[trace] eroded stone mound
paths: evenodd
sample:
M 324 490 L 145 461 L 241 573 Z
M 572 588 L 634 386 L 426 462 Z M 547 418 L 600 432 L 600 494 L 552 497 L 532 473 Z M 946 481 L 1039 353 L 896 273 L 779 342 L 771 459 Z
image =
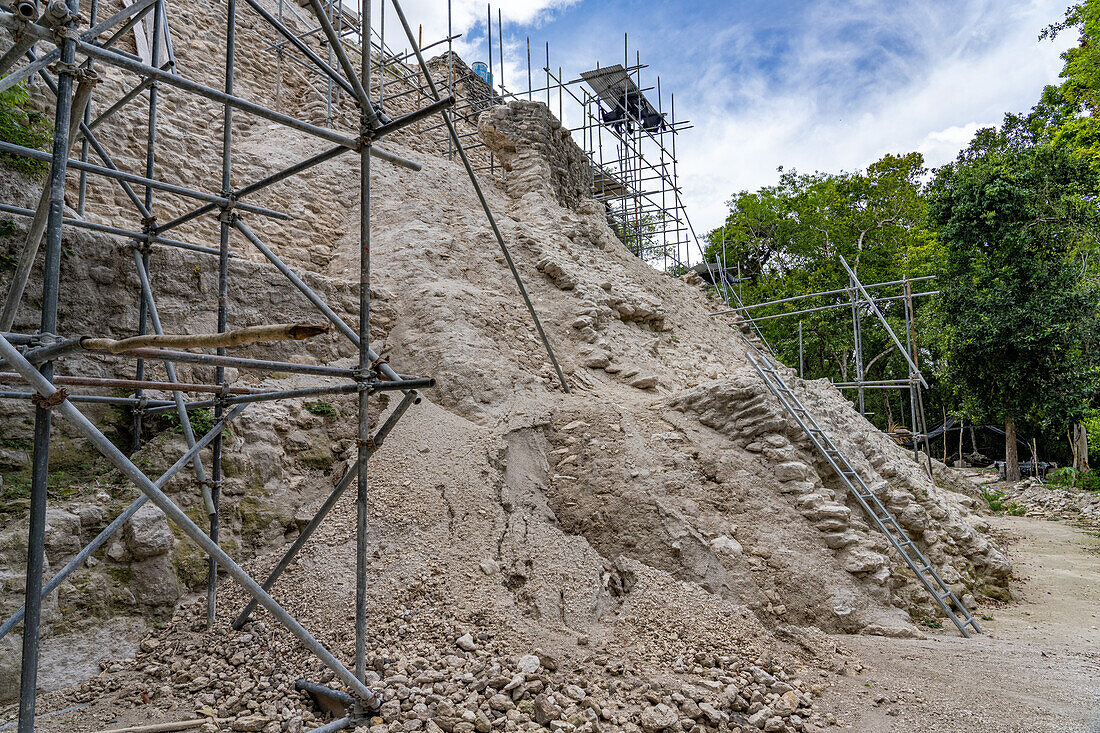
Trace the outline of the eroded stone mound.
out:
M 748 365 L 737 322 L 708 316 L 720 305 L 702 288 L 659 273 L 633 257 L 608 227 L 604 207 L 586 196 L 583 155 L 543 104 L 517 101 L 481 114 L 477 131 L 507 175 L 483 180 L 487 196 L 573 389 L 562 393 L 464 171 L 441 151 L 432 133 L 409 127 L 386 147 L 424 163 L 419 174 L 379 163 L 372 169 L 372 342 L 398 372 L 437 378 L 371 462 L 370 575 L 373 678 L 386 703 L 375 730 L 560 730 L 809 731 L 823 719 L 812 711 L 815 675 L 845 664 L 817 630 L 911 634 L 934 609 Z M 51 602 L 43 646 L 61 656 L 83 638 L 128 618 L 136 628 L 94 681 L 48 698 L 57 706 L 90 701 L 81 719 L 137 723 L 199 709 L 233 730 L 298 731 L 316 716 L 291 688 L 297 674 L 323 682 L 322 670 L 261 611 L 241 634 L 226 627 L 244 597 L 223 580 L 219 622 L 211 632 L 199 629 L 203 558 L 146 512 L 90 567 L 79 570 Z M 347 468 L 355 448 L 350 398 L 250 408 L 234 423 L 226 452 L 222 542 L 258 576 L 265 575 Z M 980 506 L 948 468 L 938 468 L 936 484 L 829 386 L 791 379 L 798 394 L 967 602 L 1004 594 L 1010 567 L 975 512 Z M 346 182 L 359 176 L 355 161 L 340 156 L 268 191 L 255 202 L 294 213 L 288 226 L 250 216 L 249 224 L 350 322 L 358 299 L 358 199 Z M 345 496 L 273 593 L 346 662 L 351 658 L 355 507 Z M 135 330 L 138 296 L 127 244 L 106 235 L 66 232 L 62 335 L 130 336 Z M 58 443 L 81 469 L 54 508 L 49 561 L 56 568 L 136 494 L 58 424 Z M 310 318 L 308 303 L 235 234 L 229 305 L 231 327 Z M 212 331 L 213 259 L 155 250 L 152 283 L 168 333 Z M 205 113 L 180 117 L 158 166 L 160 177 L 193 185 L 218 178 L 214 111 L 191 99 Z M 254 122 L 240 128 L 233 176 L 247 182 L 318 151 L 307 140 Z M 202 28 L 213 23 L 220 6 L 203 0 L 187 4 L 189 22 L 172 25 L 180 60 L 216 82 L 222 73 Z M 332 333 L 296 346 L 249 347 L 241 355 L 355 366 L 350 345 Z M 3 611 L 21 601 L 20 505 L 2 515 Z M 264 99 L 269 56 L 250 20 L 239 30 L 241 89 Z M 28 407 L 4 403 L 5 471 L 25 472 Z M 173 463 L 183 440 L 165 421 L 135 457 L 152 476 Z M 322 122 L 325 108 L 308 82 L 286 80 L 282 109 Z M 110 225 L 126 204 L 119 192 L 102 187 L 91 192 L 87 217 Z M 203 520 L 197 486 L 185 470 L 167 488 L 190 515 Z M 301 377 L 229 372 L 236 384 L 283 388 L 303 385 Z M 5 201 L 34 202 L 37 185 L 12 176 L 4 184 Z M 179 237 L 210 244 L 218 223 L 202 219 L 180 229 Z M 128 416 L 92 409 L 95 421 L 124 442 Z M 144 137 L 119 135 L 119 161 L 138 165 Z M 107 358 L 79 368 L 118 377 L 119 364 Z M 174 618 L 136 646 L 144 620 Z M 208 381 L 209 369 L 179 365 L 184 381 Z M 25 231 L 21 221 L 0 247 L 15 253 Z M 11 691 L 14 644 L 0 668 Z M 156 582 L 135 581 L 140 570 L 160 567 Z M 394 406 L 382 395 L 372 404 L 375 418 Z M 64 716 L 43 729 L 82 729 Z M 334 110 L 335 125 L 350 124 L 347 104 Z M 164 215 L 182 213 L 182 202 L 167 198 Z M 29 311 L 17 327 L 34 330 Z M 198 139 L 199 150 L 171 143 Z

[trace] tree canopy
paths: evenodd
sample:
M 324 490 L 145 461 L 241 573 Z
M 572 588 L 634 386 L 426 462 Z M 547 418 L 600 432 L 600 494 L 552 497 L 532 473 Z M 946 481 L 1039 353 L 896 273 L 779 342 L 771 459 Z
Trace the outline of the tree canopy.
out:
M 781 169 L 778 185 L 738 194 L 729 201 L 730 213 L 724 225 L 708 235 L 707 260 L 723 262 L 734 275 L 739 271 L 743 280 L 738 286 L 746 303 L 758 303 L 811 293 L 846 289 L 850 281 L 837 256 L 843 256 L 865 284 L 930 274 L 935 264 L 935 242 L 924 225 L 927 205 L 921 189 L 928 172 L 919 153 L 886 156 L 863 171 L 807 174 Z M 854 378 L 854 340 L 849 293 L 841 293 L 754 312 L 758 316 L 822 306 L 838 306 L 828 310 L 760 322 L 764 335 L 786 363 L 798 362 L 798 321 L 802 322 L 806 375 L 844 381 Z M 884 330 L 875 326 L 862 332 L 866 365 L 879 378 L 906 378 L 909 369 Z M 894 301 L 880 305 L 895 331 L 904 337 L 905 321 L 902 302 Z M 892 414 L 884 393 L 874 397 L 885 422 Z
M 1009 417 L 1034 429 L 1059 429 L 1082 418 L 1097 387 L 1096 340 L 1100 292 L 1090 267 L 1090 253 L 1096 250 L 1100 219 L 1096 204 L 1097 177 L 1086 160 L 1064 147 L 1037 143 L 1027 135 L 1015 134 L 1023 127 L 1021 119 L 1010 117 L 1002 129 L 983 132 L 952 164 L 939 169 L 929 189 L 929 219 L 945 252 L 937 286 L 941 290 L 935 314 L 942 355 L 940 375 L 959 396 L 958 408 L 974 418 L 1003 421 Z
M 1063 20 L 1043 31 L 1045 39 L 1076 30 L 1079 42 L 1063 54 L 1062 83 L 1045 88 L 1036 106 L 1025 115 L 1007 115 L 1001 126 L 980 129 L 952 163 L 930 172 L 919 154 L 887 155 L 863 171 L 806 174 L 780 168 L 778 184 L 733 195 L 725 223 L 708 235 L 706 257 L 742 277 L 737 287 L 747 305 L 848 287 L 848 275 L 838 261 L 841 255 L 853 266 L 864 284 L 935 274 L 939 296 L 915 302 L 915 320 L 923 372 L 931 381 L 932 415 L 952 414 L 972 420 L 1017 423 L 1031 435 L 1044 435 L 1048 446 L 1068 436 L 1078 456 L 1080 426 L 1100 424 L 1100 199 L 1100 0 L 1085 0 L 1069 8 Z M 799 357 L 799 322 L 804 339 L 806 377 L 851 381 L 855 352 L 850 291 L 750 311 L 782 361 L 795 366 Z M 867 380 L 906 378 L 909 367 L 879 326 L 863 329 L 863 358 Z M 890 392 L 883 390 L 870 398 L 873 421 L 886 428 L 891 418 Z M 905 339 L 905 313 L 899 300 L 884 300 L 880 307 L 895 332 Z M 765 316 L 821 306 L 836 306 L 778 320 Z

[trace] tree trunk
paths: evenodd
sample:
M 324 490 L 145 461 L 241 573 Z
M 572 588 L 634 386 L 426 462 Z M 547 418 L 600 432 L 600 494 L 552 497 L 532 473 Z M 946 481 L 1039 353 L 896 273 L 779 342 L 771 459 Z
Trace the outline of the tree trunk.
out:
M 1005 461 L 1006 465 L 1006 481 L 1019 481 L 1020 477 L 1017 450 L 1016 427 L 1013 419 L 1010 414 L 1005 420 L 1006 446 L 1005 444 L 1006 457 Z
M 1082 473 L 1089 470 L 1088 455 L 1088 447 L 1087 432 L 1083 423 L 1074 423 L 1071 428 L 1070 441 L 1073 458 L 1073 468 Z

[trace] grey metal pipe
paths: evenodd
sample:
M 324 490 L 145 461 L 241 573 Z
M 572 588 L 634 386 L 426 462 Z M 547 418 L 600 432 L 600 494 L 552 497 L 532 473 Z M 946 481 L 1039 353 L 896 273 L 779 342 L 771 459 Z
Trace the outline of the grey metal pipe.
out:
M 51 411 L 41 404 L 36 404 L 25 582 L 26 622 L 23 629 L 18 714 L 18 733 L 33 733 L 35 716 L 40 631 L 42 578 L 45 560 L 44 550 L 51 429 Z M 66 166 L 71 145 L 70 134 L 73 120 L 80 116 L 72 116 L 75 46 L 71 39 L 62 37 L 54 122 L 54 133 L 48 189 L 48 212 L 45 218 L 46 247 L 44 257 L 41 303 L 40 333 L 57 332 L 57 326 Z M 45 362 L 39 372 L 4 340 L 0 353 L 9 364 L 16 366 L 13 357 L 41 384 L 51 392 L 55 391 L 50 381 L 53 377 L 53 362 Z M 79 9 L 78 0 L 71 0 L 71 15 L 75 16 Z
M 28 52 L 37 41 L 35 38 L 24 36 L 15 43 L 0 59 L 0 75 L 2 75 L 24 54 Z
M 86 545 L 60 570 L 43 587 L 41 597 L 44 599 L 58 587 L 73 572 L 77 569 L 127 522 L 148 499 L 148 495 L 142 494 Z M 248 405 L 237 406 L 223 418 L 214 424 L 209 432 L 201 438 L 154 482 L 155 487 L 162 488 L 194 457 L 212 441 L 216 434 L 220 434 L 228 422 L 238 416 Z M 24 603 L 0 627 L 0 640 L 23 619 L 26 608 Z M 68 400 L 75 399 L 69 395 Z
M 805 309 L 782 313 L 754 317 L 754 321 L 758 322 L 791 316 L 836 309 L 850 307 L 850 302 L 837 303 Z M 894 296 L 880 297 L 875 299 L 876 303 L 880 303 L 904 299 L 904 295 Z M 733 309 L 708 315 L 739 314 L 746 318 L 750 315 L 746 313 L 742 314 L 739 309 Z M 912 297 L 935 295 L 940 291 L 925 291 L 920 293 L 913 293 Z
M 768 306 L 781 304 L 807 298 L 844 294 L 848 292 L 849 288 L 843 288 L 800 295 L 754 304 L 710 314 L 708 315 L 718 315 L 730 313 L 736 313 Z M 864 286 L 869 290 L 889 286 L 902 285 L 906 282 L 917 282 L 935 279 L 935 275 L 931 275 L 894 281 L 882 282 Z
M 59 60 L 60 54 L 56 48 L 17 70 L 10 73 L 0 80 L 0 92 L 4 92 L 20 83 L 24 82 L 36 73 Z M 3 20 L 4 13 L 0 12 L 0 26 L 9 27 L 4 25 Z M 42 40 L 37 37 L 32 40 Z
M 166 400 L 144 400 L 135 398 L 98 395 L 88 395 L 70 394 L 67 398 L 74 402 L 81 402 L 95 404 L 105 404 L 129 406 L 152 405 L 159 407 L 163 406 L 170 409 L 174 407 L 174 403 Z M 0 394 L 0 399 L 31 399 L 35 393 L 22 391 L 2 390 Z
M 345 472 L 328 497 L 264 581 L 261 587 L 268 591 L 292 562 L 314 532 L 338 501 L 353 480 L 358 477 L 358 463 Z M 368 458 L 381 447 L 386 438 L 410 406 L 415 400 L 415 393 L 410 392 L 398 403 L 385 422 L 379 429 L 373 439 L 373 447 L 368 446 Z M 233 629 L 240 629 L 249 618 L 256 605 L 256 601 L 251 600 L 232 623 Z
M 362 389 L 358 394 L 357 414 L 358 426 L 356 513 L 356 585 L 354 627 L 354 669 L 357 677 L 365 682 L 366 674 L 367 544 L 366 540 L 368 515 L 368 462 L 371 452 L 369 393 Z M 359 372 L 364 375 L 370 371 L 370 306 L 371 302 L 370 283 L 371 208 L 370 155 L 371 141 L 367 140 L 360 151 L 359 262 Z M 377 127 L 378 120 L 364 92 L 362 114 L 362 123 L 369 128 Z M 360 16 L 365 38 L 369 41 L 371 6 L 365 2 Z M 369 88 L 371 75 L 369 44 L 361 57 L 364 80 Z M 348 73 L 354 75 L 354 70 L 346 63 Z M 311 0 L 315 8 L 319 8 L 318 0 Z M 327 25 L 327 33 L 331 34 L 331 25 Z M 341 61 L 346 62 L 346 56 L 342 56 Z
M 223 208 L 219 223 L 219 249 L 217 326 L 218 334 L 227 331 L 228 315 L 229 244 L 230 223 L 235 214 Z M 234 91 L 237 9 L 236 0 L 228 0 L 227 5 L 224 92 L 231 95 Z M 212 452 L 213 456 L 214 487 L 210 497 L 208 534 L 216 544 L 219 540 L 220 516 L 220 494 L 222 451 L 222 441 L 220 437 L 215 440 Z M 229 192 L 231 188 L 233 125 L 234 112 L 232 107 L 226 105 L 223 109 L 221 188 L 223 193 Z M 211 556 L 208 562 L 207 593 L 207 626 L 213 626 L 216 615 L 217 573 L 217 560 Z M 221 385 L 226 385 L 224 366 L 219 364 L 216 368 L 215 381 Z M 222 414 L 224 403 L 216 400 L 214 409 L 216 418 Z M 225 348 L 218 347 L 215 354 L 219 357 L 225 357 Z
M 377 696 L 274 600 L 256 581 L 214 542 L 146 476 L 72 404 L 62 399 L 53 409 L 71 422 L 78 432 L 88 439 L 101 453 L 141 490 L 196 544 L 207 553 L 215 556 L 219 563 L 236 581 L 327 666 L 369 707 L 376 709 L 380 705 Z M 56 390 L 46 377 L 39 373 L 6 339 L 0 338 L 0 356 L 25 378 L 42 397 L 54 397 Z
M 116 357 L 149 358 L 170 361 L 194 363 L 212 366 L 225 366 L 251 370 L 285 372 L 351 379 L 355 377 L 356 370 L 322 365 L 312 365 L 287 362 L 215 355 L 149 347 L 140 347 L 111 355 Z M 96 351 L 97 354 L 105 353 Z
M 359 385 L 355 383 L 332 386 L 302 388 L 289 390 L 257 392 L 253 394 L 231 396 L 217 400 L 192 401 L 186 404 L 187 409 L 192 409 L 213 407 L 219 402 L 225 405 L 243 404 L 266 401 L 325 395 L 351 394 L 359 391 Z M 405 393 L 413 392 L 419 388 L 427 388 L 435 386 L 434 378 L 423 378 L 403 379 L 399 381 L 374 382 L 370 384 L 369 392 L 384 391 L 401 391 Z M 169 411 L 158 406 L 145 412 L 150 415 Z M 419 396 L 415 396 L 414 400 L 419 401 Z
M 128 182 L 204 201 L 213 202 L 223 206 L 232 205 L 242 210 L 281 220 L 289 220 L 293 218 L 289 214 L 253 205 L 236 202 L 224 197 L 125 172 L 73 159 L 68 161 L 68 168 L 89 172 L 109 178 Z M 0 151 L 47 162 L 51 159 L 48 154 L 29 148 L 0 141 Z
M 318 728 L 314 729 L 310 733 L 332 733 L 350 728 L 356 725 L 354 719 L 350 717 L 345 717 L 333 721 Z
M 216 249 L 211 248 L 171 239 L 85 221 L 68 217 L 63 217 L 63 224 L 72 227 L 133 238 L 139 240 L 205 254 L 219 254 Z M 0 204 L 0 212 L 19 216 L 34 217 L 34 211 L 26 208 Z
M 216 400 L 210 400 L 194 401 L 186 403 L 187 410 L 214 407 L 219 401 L 224 405 L 247 404 L 256 402 L 326 395 L 351 394 L 357 392 L 359 388 L 358 384 L 343 384 L 334 386 L 312 387 L 288 390 L 261 392 L 250 395 L 233 396 Z M 168 403 L 167 407 L 159 405 L 145 411 L 147 415 L 161 414 L 172 409 L 174 403 Z
M 441 114 L 447 125 L 448 131 L 459 153 L 475 191 L 530 314 L 549 357 L 556 371 L 565 393 L 570 393 L 570 388 L 539 318 L 493 214 L 452 121 L 449 110 L 444 109 Z M 410 45 L 413 50 L 433 96 L 436 101 L 441 101 L 441 96 L 421 53 L 416 39 L 401 7 L 399 0 L 392 0 L 393 6 L 400 20 Z
M 793 301 L 807 298 L 843 294 L 848 292 L 849 288 L 842 288 L 833 290 L 818 292 L 754 304 L 747 305 L 742 309 L 734 309 L 737 310 L 749 310 Z M 933 274 L 928 276 L 924 276 L 899 280 L 876 283 L 864 286 L 868 290 L 891 286 L 902 285 L 906 282 L 917 282 L 935 279 Z
M 37 347 L 26 352 L 24 355 L 30 362 L 37 364 L 54 360 L 64 355 L 80 348 L 80 338 L 74 337 L 75 338 L 60 339 L 50 344 Z

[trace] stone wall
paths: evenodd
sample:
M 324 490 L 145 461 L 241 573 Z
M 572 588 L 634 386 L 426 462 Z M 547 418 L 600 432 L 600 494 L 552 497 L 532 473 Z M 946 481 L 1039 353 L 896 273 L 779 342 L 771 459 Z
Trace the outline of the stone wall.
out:
M 482 114 L 478 122 L 479 135 L 505 171 L 505 187 L 511 195 L 518 198 L 530 192 L 539 192 L 543 195 L 554 198 L 563 206 L 576 209 L 581 201 L 591 197 L 591 167 L 583 151 L 572 139 L 571 134 L 542 102 L 516 100 L 504 105 L 494 106 Z
M 442 94 L 447 90 L 453 90 L 456 101 L 455 117 L 476 126 L 479 114 L 492 105 L 493 93 L 489 84 L 472 70 L 456 53 L 448 52 L 428 60 L 427 64 Z M 454 77 L 453 86 L 448 84 L 448 79 L 453 70 Z

